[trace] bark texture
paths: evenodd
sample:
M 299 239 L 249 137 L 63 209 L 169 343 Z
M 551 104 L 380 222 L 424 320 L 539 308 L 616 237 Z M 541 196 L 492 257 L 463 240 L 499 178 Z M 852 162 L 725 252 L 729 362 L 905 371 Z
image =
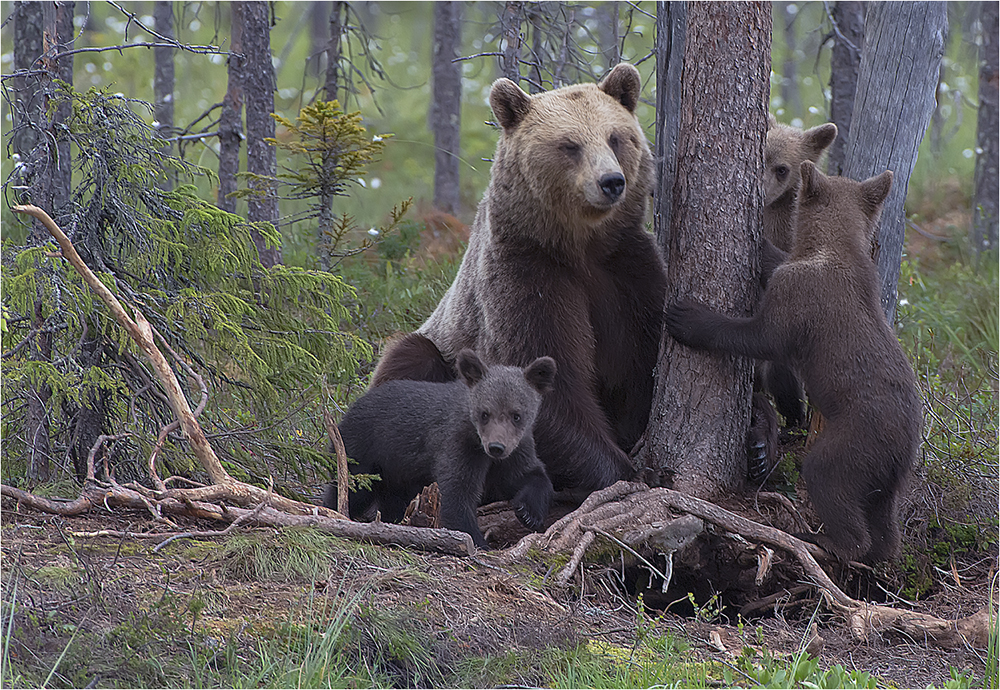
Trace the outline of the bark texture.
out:
M 768 78 L 770 70 L 771 7 L 765 3 L 693 3 L 687 3 L 680 101 L 660 111 L 661 118 L 672 107 L 679 108 L 675 176 L 671 190 L 663 190 L 657 205 L 669 204 L 669 227 L 657 231 L 668 259 L 668 306 L 681 297 L 691 297 L 732 315 L 749 315 L 758 298 L 759 247 L 763 196 L 759 175 L 767 126 Z M 652 413 L 639 459 L 648 467 L 673 474 L 676 488 L 704 497 L 735 489 L 746 475 L 745 439 L 749 421 L 753 362 L 692 351 L 664 335 L 657 370 Z
M 270 3 L 246 1 L 232 3 L 243 6 L 240 10 L 243 22 L 243 51 L 245 58 L 242 75 L 245 102 L 247 141 L 247 171 L 262 178 L 275 178 L 277 163 L 276 149 L 265 140 L 275 136 L 275 121 L 271 116 L 274 111 L 274 93 L 276 86 L 270 43 Z M 272 183 L 254 182 L 258 193 L 248 197 L 248 220 L 252 223 L 269 223 L 278 228 L 279 211 L 277 195 Z M 282 262 L 280 251 L 277 247 L 268 247 L 261 233 L 252 231 L 262 265 L 269 268 Z
M 831 92 L 830 119 L 838 128 L 838 135 L 828 150 L 827 174 L 840 176 L 842 172 L 846 143 L 850 132 L 862 50 L 864 42 L 864 3 L 856 0 L 840 0 L 834 4 L 831 15 L 834 28 L 830 85 Z
M 434 34 L 432 74 L 433 87 L 431 117 L 435 143 L 434 207 L 452 215 L 458 214 L 460 201 L 460 149 L 461 99 L 462 89 L 460 64 L 452 61 L 458 57 L 461 43 L 461 6 L 459 2 L 448 1 L 434 3 Z
M 154 51 L 155 66 L 154 71 L 154 119 L 157 123 L 156 128 L 160 136 L 165 139 L 173 135 L 174 121 L 174 105 L 173 98 L 175 82 L 174 69 L 174 47 L 156 47 Z M 155 30 L 161 35 L 174 38 L 173 3 L 166 0 L 157 0 L 154 7 Z M 161 181 L 160 187 L 167 190 L 172 189 L 173 181 L 169 175 Z M 161 149 L 166 155 L 170 154 L 172 147 L 168 141 Z
M 856 180 L 865 180 L 888 169 L 894 172 L 893 187 L 884 205 L 875 250 L 882 282 L 881 299 L 883 309 L 890 323 L 894 321 L 897 299 L 897 287 L 904 240 L 905 218 L 905 202 L 909 179 L 916 162 L 919 146 L 935 108 L 935 94 L 948 26 L 947 3 L 929 2 L 881 2 L 868 4 L 865 26 L 865 43 L 862 54 L 852 127 L 848 138 L 843 175 Z
M 977 128 L 977 153 L 974 196 L 972 246 L 977 252 L 998 248 L 998 152 L 998 3 L 990 1 L 979 2 L 980 9 L 981 39 L 979 65 L 979 104 Z
M 241 143 L 243 139 L 243 129 L 242 124 L 243 102 L 242 70 L 244 65 L 242 32 L 243 25 L 242 12 L 243 2 L 234 2 L 229 5 L 231 15 L 231 53 L 227 65 L 227 90 L 223 100 L 219 128 L 220 151 L 219 156 L 219 184 L 217 202 L 219 208 L 231 213 L 236 212 L 236 200 L 227 196 L 237 190 L 237 174 L 239 170 Z

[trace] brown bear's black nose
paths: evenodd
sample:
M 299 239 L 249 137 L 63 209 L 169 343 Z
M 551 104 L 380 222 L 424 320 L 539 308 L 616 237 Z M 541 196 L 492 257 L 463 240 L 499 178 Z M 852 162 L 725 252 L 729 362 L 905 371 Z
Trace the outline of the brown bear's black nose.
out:
M 488 444 L 488 451 L 491 456 L 497 458 L 502 457 L 505 451 L 505 447 L 504 444 L 497 442 L 492 442 Z
M 599 187 L 607 198 L 611 201 L 616 201 L 621 195 L 624 190 L 626 183 L 625 179 L 621 173 L 609 173 L 601 178 L 599 182 Z

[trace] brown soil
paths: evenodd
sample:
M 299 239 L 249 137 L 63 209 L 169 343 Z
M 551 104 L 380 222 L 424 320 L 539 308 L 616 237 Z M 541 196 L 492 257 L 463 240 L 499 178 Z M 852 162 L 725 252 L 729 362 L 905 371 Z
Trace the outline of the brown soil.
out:
M 526 563 L 522 571 L 499 567 L 493 553 L 467 559 L 337 542 L 328 567 L 319 578 L 254 576 L 252 559 L 242 565 L 214 558 L 215 545 L 187 539 L 176 540 L 158 552 L 152 550 L 162 539 L 81 535 L 106 530 L 126 532 L 163 531 L 147 514 L 127 511 L 103 512 L 67 519 L 22 510 L 4 498 L 2 520 L 4 630 L 13 621 L 9 655 L 13 662 L 51 670 L 79 624 L 79 642 L 87 648 L 67 657 L 51 684 L 99 687 L 146 680 L 150 685 L 184 685 L 186 680 L 165 670 L 142 671 L 151 642 L 135 639 L 144 625 L 172 629 L 182 644 L 219 645 L 236 635 L 252 653 L 254 636 L 279 629 L 317 603 L 359 594 L 364 605 L 356 616 L 399 616 L 399 624 L 427 637 L 435 664 L 448 669 L 464 658 L 552 646 L 566 648 L 593 639 L 629 647 L 637 641 L 636 597 L 620 584 L 625 561 L 613 566 L 590 564 L 569 590 L 551 590 L 551 570 L 539 563 Z M 952 668 L 983 678 L 985 652 L 968 649 L 944 649 L 896 637 L 854 641 L 840 619 L 828 612 L 810 591 L 793 603 L 772 605 L 765 616 L 740 623 L 726 608 L 716 620 L 704 621 L 709 605 L 697 617 L 653 612 L 655 628 L 688 641 L 690 658 L 731 663 L 745 646 L 765 647 L 776 655 L 799 652 L 813 615 L 823 642 L 818 652 L 822 668 L 836 665 L 870 672 L 883 683 L 904 687 L 940 686 L 951 677 Z M 996 554 L 956 566 L 955 575 L 942 573 L 934 594 L 915 608 L 952 619 L 974 613 L 986 604 L 988 579 L 996 562 Z M 401 657 L 393 685 L 425 684 L 431 681 Z M 527 685 L 545 682 L 526 668 L 509 681 Z M 189 519 L 178 524 L 180 530 L 210 530 L 218 527 Z M 274 530 L 251 530 L 265 544 L 277 534 Z

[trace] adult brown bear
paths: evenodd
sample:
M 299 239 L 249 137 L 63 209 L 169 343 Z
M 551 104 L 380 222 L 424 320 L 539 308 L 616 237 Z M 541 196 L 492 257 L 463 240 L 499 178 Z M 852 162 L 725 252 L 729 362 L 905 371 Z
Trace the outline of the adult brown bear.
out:
M 664 326 L 673 337 L 688 346 L 787 364 L 801 375 L 812 402 L 826 419 L 826 426 L 801 466 L 811 501 L 823 523 L 823 533 L 805 536 L 845 560 L 881 561 L 893 558 L 901 546 L 896 502 L 914 463 L 921 438 L 921 401 L 913 371 L 881 309 L 879 275 L 870 255 L 871 239 L 893 179 L 889 171 L 861 183 L 846 178 L 826 177 L 809 161 L 801 163 L 801 185 L 797 197 L 794 237 L 790 257 L 773 272 L 756 313 L 750 318 L 729 317 L 687 300 L 669 307 Z
M 489 101 L 502 130 L 494 159 L 490 184 L 479 206 L 464 259 L 453 284 L 427 322 L 389 347 L 378 364 L 372 386 L 394 379 L 453 380 L 455 357 L 465 348 L 475 349 L 487 362 L 522 367 L 547 354 L 557 358 L 560 370 L 553 389 L 544 399 L 535 428 L 536 448 L 556 488 L 595 490 L 634 475 L 627 453 L 642 435 L 648 419 L 661 330 L 666 281 L 661 256 L 645 224 L 653 177 L 653 159 L 635 113 L 641 86 L 638 70 L 620 63 L 598 84 L 574 85 L 530 96 L 507 78 L 494 83 Z

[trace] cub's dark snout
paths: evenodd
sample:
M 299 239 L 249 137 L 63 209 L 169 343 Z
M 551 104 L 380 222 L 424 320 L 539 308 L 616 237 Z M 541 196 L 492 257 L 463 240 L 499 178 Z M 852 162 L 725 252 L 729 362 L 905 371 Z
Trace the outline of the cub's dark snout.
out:
M 493 442 L 488 444 L 487 450 L 490 455 L 495 458 L 499 458 L 503 457 L 506 449 L 505 445 L 501 443 L 497 442 Z

